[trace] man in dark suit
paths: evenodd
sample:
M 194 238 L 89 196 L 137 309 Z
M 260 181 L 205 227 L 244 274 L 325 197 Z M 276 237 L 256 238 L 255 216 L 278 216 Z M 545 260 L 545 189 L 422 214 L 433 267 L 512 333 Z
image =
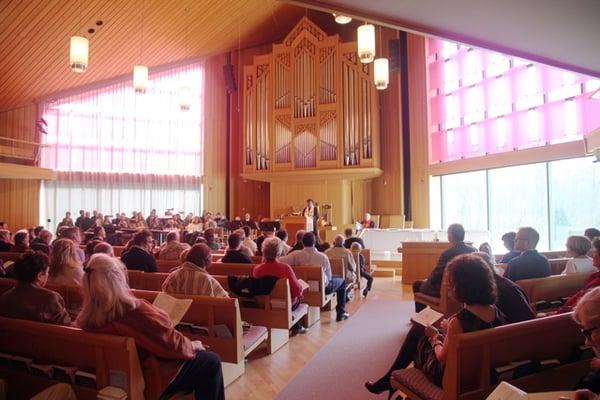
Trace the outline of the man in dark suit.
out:
M 345 238 L 344 245 L 345 248 L 350 249 L 352 244 L 356 242 L 360 244 L 363 249 L 366 247 L 362 238 L 353 236 L 353 232 L 352 228 L 346 228 L 344 231 Z
M 443 275 L 449 261 L 459 255 L 478 251 L 473 247 L 464 243 L 465 231 L 462 225 L 458 224 L 451 224 L 447 230 L 447 236 L 451 246 L 441 254 L 435 267 L 429 276 L 426 280 L 418 280 L 413 283 L 413 293 L 419 292 L 436 297 L 440 297 L 440 292 Z M 415 308 L 417 312 L 421 311 L 425 307 L 422 303 L 415 302 Z
M 550 267 L 547 258 L 539 254 L 536 249 L 537 244 L 539 240 L 539 235 L 537 231 L 530 227 L 524 227 L 519 229 L 515 238 L 515 250 L 520 251 L 521 255 L 509 261 L 504 276 L 514 282 L 524 279 L 539 278 L 550 276 Z

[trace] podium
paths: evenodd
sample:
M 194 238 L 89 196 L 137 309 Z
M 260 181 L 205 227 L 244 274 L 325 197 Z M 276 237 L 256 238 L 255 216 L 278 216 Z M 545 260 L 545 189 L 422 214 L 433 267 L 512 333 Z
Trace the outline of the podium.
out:
M 312 228 L 313 222 L 311 218 L 304 216 L 285 216 L 283 219 L 283 224 L 288 233 L 288 245 L 294 245 L 296 238 L 296 234 L 298 230 L 312 231 L 313 227 Z

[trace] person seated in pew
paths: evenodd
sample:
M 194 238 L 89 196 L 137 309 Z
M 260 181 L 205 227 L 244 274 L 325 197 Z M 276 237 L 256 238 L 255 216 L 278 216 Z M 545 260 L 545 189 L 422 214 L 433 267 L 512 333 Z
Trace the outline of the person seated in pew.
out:
M 107 240 L 106 239 L 106 232 L 103 226 L 94 226 L 93 231 L 92 238 L 89 240 L 103 241 Z
M 275 236 L 273 231 L 262 231 L 261 234 L 253 241 L 255 242 L 257 247 L 257 251 L 255 253 L 256 256 L 262 256 L 262 245 L 265 239 Z
M 351 249 L 352 254 L 357 253 L 358 258 L 359 262 L 359 266 L 360 276 L 367 280 L 367 285 L 362 293 L 364 297 L 367 297 L 368 293 L 371 291 L 373 282 L 373 276 L 366 271 L 365 258 L 361 253 L 362 249 L 359 242 L 355 242 L 351 244 Z
M 11 232 L 8 230 L 4 229 L 0 229 L 0 252 L 8 252 L 12 249 L 13 243 L 11 239 Z
M 12 269 L 19 282 L 17 286 L 10 289 L 0 296 L 0 315 L 4 317 L 23 319 L 60 325 L 71 325 L 71 319 L 65 307 L 64 301 L 60 294 L 48 289 L 44 288 L 48 280 L 49 272 L 49 260 L 47 255 L 41 252 L 28 252 L 13 264 Z
M 265 239 L 262 245 L 263 263 L 255 266 L 252 273 L 253 277 L 258 278 L 269 276 L 277 277 L 278 279 L 287 278 L 289 283 L 292 303 L 292 310 L 295 310 L 300 304 L 303 297 L 303 293 L 302 288 L 293 269 L 287 264 L 277 261 L 284 253 L 283 241 L 276 237 L 271 237 Z M 308 330 L 299 322 L 291 329 L 295 333 L 305 334 Z
M 158 271 L 156 259 L 152 254 L 152 250 L 154 246 L 154 241 L 151 231 L 144 229 L 135 233 L 134 235 L 128 244 L 126 251 L 121 255 L 121 259 L 128 269 L 134 270 L 138 270 L 146 272 L 156 272 Z
M 185 258 L 183 264 L 173 270 L 162 284 L 162 291 L 169 293 L 189 294 L 216 297 L 229 297 L 228 293 L 215 278 L 210 275 L 207 271 L 211 264 L 212 260 L 212 253 L 210 248 L 204 244 L 196 244 L 182 256 Z
M 577 304 L 584 295 L 590 290 L 600 286 L 600 238 L 595 238 L 592 243 L 592 261 L 596 271 L 595 273 L 591 274 L 585 286 L 578 291 L 569 298 L 556 312 L 559 313 L 564 313 L 572 311 Z
M 356 280 L 357 267 L 352 252 L 344 247 L 344 235 L 336 235 L 333 242 L 333 247 L 328 249 L 324 252 L 329 259 L 336 258 L 345 260 L 346 272 L 346 284 L 353 284 Z
M 515 242 L 516 232 L 508 232 L 503 234 L 501 238 L 505 247 L 509 252 L 503 255 L 502 259 L 499 263 L 506 264 L 511 260 L 521 255 L 521 252 L 515 249 Z
M 577 383 L 577 390 L 573 399 L 586 400 L 600 400 L 600 363 L 600 359 L 597 354 L 600 354 L 600 288 L 594 288 L 585 294 L 580 300 L 574 310 L 573 318 L 581 327 L 581 331 L 586 340 L 586 344 L 592 347 L 596 355 L 590 363 L 591 371 Z
M 246 225 L 245 225 L 239 230 L 237 231 L 243 232 L 242 242 L 243 246 L 244 246 L 250 250 L 253 257 L 257 252 L 258 248 L 256 243 L 251 239 L 251 230 L 250 226 Z
M 240 263 L 253 264 L 252 259 L 247 254 L 242 251 L 242 239 L 239 233 L 235 231 L 228 236 L 228 246 L 222 259 L 221 258 L 221 262 L 226 263 Z
M 30 249 L 37 251 L 41 251 L 50 256 L 51 248 L 51 244 L 53 235 L 50 231 L 46 229 L 42 229 L 39 233 L 37 237 L 30 243 Z
M 29 233 L 25 230 L 19 230 L 14 234 L 13 239 L 14 243 L 10 251 L 13 252 L 25 252 L 29 250 Z
M 350 250 L 352 243 L 357 242 L 358 242 L 364 250 L 365 246 L 363 239 L 359 237 L 353 236 L 353 229 L 351 228 L 346 228 L 344 231 L 345 238 L 344 247 Z
M 540 278 L 549 276 L 551 271 L 547 258 L 539 254 L 536 249 L 537 244 L 539 241 L 539 234 L 533 227 L 523 227 L 518 229 L 515 239 L 515 250 L 520 251 L 521 255 L 508 262 L 504 276 L 509 279 L 516 282 L 523 279 Z
M 295 251 L 298 251 L 303 250 L 304 247 L 302 239 L 306 232 L 305 230 L 298 230 L 296 233 L 296 241 L 289 252 L 287 253 L 289 254 Z
M 492 270 L 480 256 L 472 254 L 463 254 L 455 257 L 448 263 L 447 272 L 451 275 L 449 280 L 452 293 L 456 300 L 464 304 L 463 308 L 447 320 L 443 320 L 441 324 L 442 333 L 434 326 L 424 327 L 415 323 L 409 332 L 391 369 L 381 378 L 375 382 L 366 382 L 365 386 L 370 392 L 379 394 L 388 391 L 393 392 L 390 381 L 391 373 L 398 369 L 406 368 L 412 363 L 423 372 L 432 383 L 441 386 L 442 382 L 444 364 L 448 350 L 448 345 L 456 335 L 467 332 L 472 332 L 491 328 L 505 324 L 508 320 L 496 304 L 498 299 L 498 291 Z
M 210 228 L 209 228 L 204 231 L 203 235 L 205 240 L 206 240 L 208 247 L 212 250 L 218 250 L 222 247 L 216 241 L 215 237 L 215 233 L 214 229 Z
M 186 226 L 186 230 L 188 233 L 201 232 L 203 229 L 203 225 L 201 220 L 199 216 L 194 216 L 191 220 Z
M 190 249 L 190 246 L 186 243 L 180 242 L 179 237 L 179 232 L 175 230 L 168 233 L 166 238 L 166 242 L 161 245 L 158 256 L 159 260 L 179 260 L 183 252 Z
M 491 246 L 488 242 L 485 242 L 481 244 L 478 249 L 479 252 L 483 252 L 493 257 L 494 256 L 493 253 Z
M 440 291 L 443 275 L 447 265 L 453 258 L 459 255 L 476 252 L 478 250 L 464 242 L 465 232 L 462 224 L 450 224 L 447 230 L 447 238 L 451 246 L 441 254 L 435 267 L 426 280 L 416 280 L 413 284 L 413 293 L 419 292 L 436 297 L 440 297 Z M 415 301 L 415 309 L 417 313 L 426 307 L 422 304 Z
M 292 249 L 292 247 L 287 244 L 288 237 L 288 233 L 286 229 L 284 228 L 280 228 L 275 234 L 275 236 L 279 238 L 283 243 L 282 243 L 284 251 L 283 255 L 287 255 Z
M 86 260 L 90 260 L 89 259 L 93 253 L 94 255 L 94 250 L 97 244 L 103 243 L 103 241 L 95 240 L 91 240 L 87 242 L 85 248 Z
M 595 272 L 596 268 L 593 264 L 592 259 L 588 255 L 592 247 L 589 239 L 584 236 L 573 235 L 568 237 L 566 245 L 567 251 L 567 256 L 572 258 L 567 261 L 565 268 L 560 275 L 574 274 L 572 273 Z
M 78 247 L 81 243 L 81 238 L 79 229 L 75 227 L 70 227 L 65 229 L 61 230 L 60 238 L 64 238 L 70 240 L 75 244 L 76 248 L 77 255 L 81 264 L 86 261 L 84 250 Z
M 83 269 L 83 265 L 80 261 L 76 251 L 77 247 L 71 240 L 65 239 L 59 239 L 54 242 L 50 259 L 50 265 L 49 282 L 56 285 L 62 285 L 81 286 L 84 273 Z
M 313 232 L 307 232 L 302 236 L 303 249 L 299 251 L 294 251 L 285 256 L 280 258 L 279 262 L 288 264 L 292 266 L 301 265 L 317 265 L 323 268 L 325 275 L 325 288 L 326 294 L 330 294 L 336 291 L 337 301 L 336 312 L 337 314 L 336 321 L 342 321 L 348 318 L 349 316 L 345 309 L 345 305 L 347 296 L 346 289 L 346 285 L 344 281 L 341 277 L 333 277 L 329 260 L 325 254 L 318 252 L 315 246 L 315 236 Z
M 594 238 L 599 237 L 600 237 L 600 230 L 596 229 L 598 228 L 587 228 L 584 232 L 584 236 L 586 236 L 591 242 Z
M 106 242 L 99 242 L 98 244 L 97 242 L 93 249 L 92 254 L 96 254 L 100 253 L 109 255 L 111 257 L 115 257 L 114 250 L 113 246 L 110 244 Z
M 83 307 L 76 321 L 78 326 L 87 331 L 132 337 L 140 350 L 140 359 L 146 382 L 150 382 L 154 377 L 151 368 L 157 358 L 161 365 L 160 373 L 165 380 L 170 382 L 161 395 L 160 399 L 167 399 L 178 393 L 194 393 L 194 399 L 213 400 L 224 400 L 224 386 L 220 359 L 217 354 L 207 351 L 200 341 L 191 341 L 174 328 L 168 314 L 144 300 L 136 298 L 129 289 L 123 271 L 119 266 L 119 261 L 104 254 L 95 254 L 88 263 L 83 288 Z

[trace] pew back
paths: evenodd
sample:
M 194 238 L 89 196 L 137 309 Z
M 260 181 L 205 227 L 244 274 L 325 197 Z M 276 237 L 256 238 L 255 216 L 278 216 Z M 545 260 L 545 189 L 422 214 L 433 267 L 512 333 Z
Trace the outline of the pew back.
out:
M 141 271 L 132 270 L 128 270 L 129 286 L 133 289 L 146 290 L 161 291 L 163 282 L 166 280 L 169 275 L 168 273 L 163 273 L 159 272 L 153 273 L 148 273 Z
M 524 291 L 527 295 L 532 306 L 535 307 L 536 303 L 542 301 L 551 301 L 571 296 L 584 287 L 592 273 L 576 273 L 578 274 L 560 275 L 552 275 L 548 277 L 520 280 L 516 282 Z

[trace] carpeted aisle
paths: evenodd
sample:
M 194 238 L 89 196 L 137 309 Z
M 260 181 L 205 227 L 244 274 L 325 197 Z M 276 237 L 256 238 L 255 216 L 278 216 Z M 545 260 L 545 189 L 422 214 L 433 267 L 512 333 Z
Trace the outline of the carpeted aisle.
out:
M 406 333 L 410 327 L 409 318 L 414 312 L 414 303 L 406 301 L 369 300 L 353 315 L 345 322 L 345 326 L 316 355 L 284 389 L 276 398 L 282 400 L 331 399 L 385 399 L 387 395 L 374 396 L 365 389 L 363 383 L 367 380 L 374 380 L 387 371 L 394 359 Z

